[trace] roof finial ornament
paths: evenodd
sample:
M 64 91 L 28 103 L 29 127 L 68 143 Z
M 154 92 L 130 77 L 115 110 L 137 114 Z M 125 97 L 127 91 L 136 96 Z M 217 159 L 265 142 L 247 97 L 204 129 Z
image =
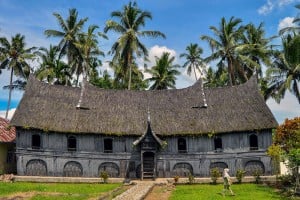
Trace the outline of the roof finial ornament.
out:
M 148 105 L 147 112 L 147 116 L 148 114 L 147 118 L 147 122 L 150 123 L 151 119 L 150 116 L 150 112 L 149 107 Z
M 202 89 L 201 93 L 202 91 L 203 105 L 200 107 L 205 108 L 207 108 L 208 105 L 207 104 L 206 97 L 204 92 L 203 79 L 202 80 L 203 74 L 203 70 L 204 69 L 200 68 L 200 72 L 201 86 L 201 91 Z

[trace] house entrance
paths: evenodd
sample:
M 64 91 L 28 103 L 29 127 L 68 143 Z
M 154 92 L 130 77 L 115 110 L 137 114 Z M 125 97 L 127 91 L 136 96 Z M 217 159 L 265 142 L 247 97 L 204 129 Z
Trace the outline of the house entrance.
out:
M 153 152 L 144 152 L 143 155 L 143 168 L 142 175 L 143 173 L 143 178 L 154 178 L 155 164 L 155 153 Z

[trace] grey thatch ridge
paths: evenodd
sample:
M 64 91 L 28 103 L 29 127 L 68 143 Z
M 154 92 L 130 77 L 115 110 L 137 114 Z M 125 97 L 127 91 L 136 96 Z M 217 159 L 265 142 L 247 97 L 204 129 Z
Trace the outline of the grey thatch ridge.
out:
M 67 86 L 51 85 L 38 81 L 34 77 L 30 77 L 24 95 L 10 123 L 18 127 L 37 129 L 46 131 L 80 133 L 124 135 L 143 135 L 147 128 L 147 114 L 148 108 L 151 113 L 151 126 L 153 131 L 158 135 L 189 135 L 213 133 L 221 133 L 271 129 L 277 126 L 277 122 L 259 92 L 256 79 L 252 78 L 244 84 L 236 86 L 231 86 L 220 88 L 214 88 L 204 89 L 208 106 L 205 108 L 200 108 L 204 104 L 202 96 L 201 84 L 200 80 L 192 86 L 182 89 L 178 89 L 155 91 L 143 91 L 111 90 L 101 89 L 88 84 L 86 86 L 82 106 L 90 109 L 76 109 L 81 89 Z

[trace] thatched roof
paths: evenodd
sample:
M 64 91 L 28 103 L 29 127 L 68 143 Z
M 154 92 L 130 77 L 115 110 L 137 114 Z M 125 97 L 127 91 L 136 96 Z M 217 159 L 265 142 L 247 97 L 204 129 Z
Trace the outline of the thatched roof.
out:
M 0 117 L 0 144 L 1 142 L 5 143 L 12 142 L 15 140 L 16 134 L 15 128 L 10 126 L 9 123 L 9 121 L 5 119 Z
M 39 129 L 47 131 L 79 133 L 111 134 L 118 135 L 142 135 L 147 130 L 147 110 L 151 111 L 151 126 L 153 131 L 158 135 L 190 134 L 188 135 L 211 133 L 218 133 L 270 129 L 276 127 L 277 123 L 258 90 L 257 84 L 255 78 L 251 78 L 247 83 L 237 86 L 218 88 L 205 89 L 205 93 L 208 106 L 202 109 L 203 101 L 201 86 L 201 81 L 196 82 L 192 87 L 180 89 L 153 91 L 106 90 L 89 85 L 86 86 L 82 106 L 90 109 L 76 109 L 80 94 L 80 88 L 47 84 L 39 81 L 31 77 L 28 82 L 24 95 L 16 111 L 12 120 L 12 124 L 18 127 Z

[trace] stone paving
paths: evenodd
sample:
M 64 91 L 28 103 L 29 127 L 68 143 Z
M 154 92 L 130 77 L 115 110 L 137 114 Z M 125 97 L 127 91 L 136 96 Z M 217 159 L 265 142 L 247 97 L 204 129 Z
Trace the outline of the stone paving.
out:
M 132 184 L 136 184 L 128 190 L 114 198 L 113 200 L 141 200 L 145 198 L 148 193 L 153 187 L 156 183 L 155 181 L 136 181 L 132 182 Z

